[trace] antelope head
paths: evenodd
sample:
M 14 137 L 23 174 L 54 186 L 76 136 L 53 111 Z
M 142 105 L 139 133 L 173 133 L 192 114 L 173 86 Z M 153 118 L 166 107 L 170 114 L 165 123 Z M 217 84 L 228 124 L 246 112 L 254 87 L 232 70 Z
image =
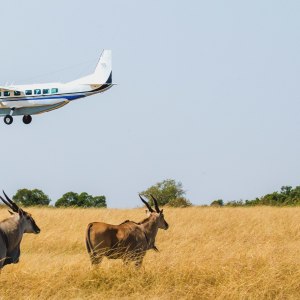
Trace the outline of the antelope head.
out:
M 6 199 L 4 199 L 1 195 L 0 198 L 4 204 L 5 203 L 8 206 L 10 210 L 8 211 L 12 214 L 20 215 L 19 216 L 20 222 L 22 224 L 24 233 L 33 233 L 37 234 L 40 233 L 40 229 L 35 222 L 30 213 L 27 212 L 22 209 L 6 195 L 6 194 L 3 190 L 3 193 Z
M 162 229 L 167 230 L 169 226 L 167 222 L 166 222 L 164 218 L 163 209 L 160 210 L 158 204 L 157 200 L 155 199 L 153 195 L 150 195 L 154 203 L 155 210 L 153 209 L 147 201 L 143 199 L 141 195 L 139 193 L 139 196 L 142 202 L 145 204 L 149 211 L 150 215 L 155 215 L 158 220 L 158 228 Z

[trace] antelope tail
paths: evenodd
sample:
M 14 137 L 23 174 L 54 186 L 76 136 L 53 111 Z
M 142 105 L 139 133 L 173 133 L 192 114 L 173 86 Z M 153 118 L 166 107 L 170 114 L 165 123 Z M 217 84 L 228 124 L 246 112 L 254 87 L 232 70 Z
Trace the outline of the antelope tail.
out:
M 95 256 L 95 254 L 93 250 L 93 248 L 90 241 L 90 230 L 93 225 L 94 224 L 90 223 L 87 228 L 86 233 L 86 247 L 88 252 L 91 257 Z

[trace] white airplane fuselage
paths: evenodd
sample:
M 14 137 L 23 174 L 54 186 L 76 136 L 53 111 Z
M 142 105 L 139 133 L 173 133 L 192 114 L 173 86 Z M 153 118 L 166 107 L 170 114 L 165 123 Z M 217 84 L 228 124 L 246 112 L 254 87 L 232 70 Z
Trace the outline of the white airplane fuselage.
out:
M 12 124 L 12 116 L 23 115 L 23 122 L 28 125 L 31 121 L 31 115 L 47 112 L 61 107 L 76 99 L 82 98 L 103 92 L 112 87 L 112 77 L 111 54 L 111 50 L 104 50 L 94 73 L 85 77 L 66 83 L 54 83 L 22 85 L 4 86 L 0 86 L 0 115 L 5 116 L 3 121 L 7 124 Z

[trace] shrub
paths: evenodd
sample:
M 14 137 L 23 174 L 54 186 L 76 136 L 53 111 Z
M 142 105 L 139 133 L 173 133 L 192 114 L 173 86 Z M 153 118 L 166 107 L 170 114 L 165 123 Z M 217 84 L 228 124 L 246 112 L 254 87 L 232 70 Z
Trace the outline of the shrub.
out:
M 173 199 L 169 201 L 167 205 L 173 207 L 187 207 L 192 206 L 192 204 L 189 200 L 184 197 L 180 197 Z
M 224 204 L 222 199 L 217 199 L 219 200 L 215 200 L 211 202 L 210 206 L 223 206 Z

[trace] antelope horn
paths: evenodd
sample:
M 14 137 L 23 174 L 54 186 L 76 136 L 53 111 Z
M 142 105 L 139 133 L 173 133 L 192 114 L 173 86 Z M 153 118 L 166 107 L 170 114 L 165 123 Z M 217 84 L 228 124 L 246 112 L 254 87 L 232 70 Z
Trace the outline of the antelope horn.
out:
M 160 211 L 157 200 L 156 200 L 152 194 L 149 195 L 153 198 L 151 199 L 153 199 L 155 208 L 157 213 L 161 212 Z
M 4 204 L 6 204 L 10 209 L 14 210 L 14 209 L 10 203 L 9 204 L 6 200 L 5 201 L 1 195 L 0 198 Z
M 143 199 L 139 193 L 139 196 L 141 200 L 147 207 L 150 212 L 154 212 L 154 210 L 152 208 L 148 203 L 148 202 Z
M 17 204 L 12 201 L 6 194 L 3 189 L 3 193 L 7 200 L 10 204 L 12 209 L 14 210 L 12 211 L 18 212 L 20 208 L 19 208 Z M 1 198 L 3 202 L 3 198 L 1 196 Z

